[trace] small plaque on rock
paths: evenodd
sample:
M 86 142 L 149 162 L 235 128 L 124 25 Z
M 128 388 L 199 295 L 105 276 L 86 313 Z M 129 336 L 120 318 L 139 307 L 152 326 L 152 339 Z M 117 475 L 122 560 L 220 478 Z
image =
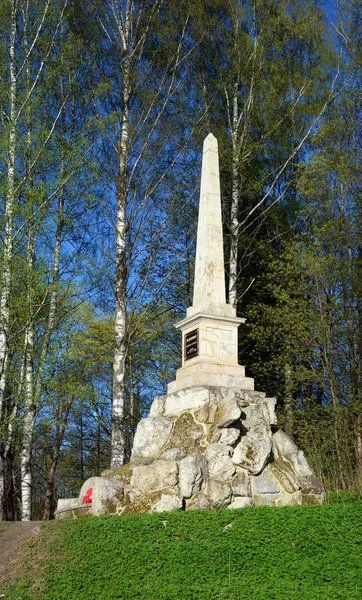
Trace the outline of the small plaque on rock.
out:
M 191 359 L 199 354 L 198 349 L 198 329 L 192 331 L 185 334 L 185 360 Z

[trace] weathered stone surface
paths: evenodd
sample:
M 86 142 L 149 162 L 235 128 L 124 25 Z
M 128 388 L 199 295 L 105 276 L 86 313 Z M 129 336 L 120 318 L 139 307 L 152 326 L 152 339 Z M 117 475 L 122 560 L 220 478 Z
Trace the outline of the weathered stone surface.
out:
M 156 417 L 163 416 L 164 409 L 165 405 L 165 400 L 166 396 L 156 396 L 153 401 L 151 405 L 148 417 Z
M 217 409 L 217 405 L 214 403 L 209 402 L 206 404 L 201 408 L 194 413 L 196 420 L 201 423 L 211 424 L 214 422 L 215 416 Z
M 182 460 L 185 456 L 184 452 L 178 448 L 171 448 L 163 453 L 160 457 L 160 460 L 173 460 L 178 461 Z
M 168 417 L 176 416 L 183 412 L 199 409 L 200 407 L 209 402 L 209 392 L 207 388 L 203 387 L 191 387 L 179 391 L 172 394 L 168 394 L 165 398 L 164 415 Z
M 275 506 L 275 503 L 276 495 L 263 494 L 261 495 L 254 495 L 253 498 L 254 505 L 257 507 L 262 506 Z
M 247 469 L 253 474 L 258 474 L 264 467 L 271 453 L 271 439 L 266 432 L 259 431 L 255 432 L 248 432 L 248 434 L 243 437 L 235 449 L 232 459 L 235 464 Z
M 79 498 L 71 498 L 69 499 L 59 499 L 57 505 L 57 512 L 59 511 L 68 510 L 78 506 L 79 500 Z
M 214 426 L 220 428 L 224 428 L 236 422 L 240 417 L 241 413 L 241 409 L 238 404 L 237 400 L 234 396 L 230 398 L 223 401 L 218 405 L 214 421 Z
M 233 451 L 232 447 L 217 443 L 209 446 L 206 451 L 205 455 L 207 461 L 209 477 L 224 480 L 229 480 L 234 474 L 236 469 L 230 457 Z
M 92 505 L 84 505 L 82 506 L 78 506 L 71 508 L 60 510 L 55 512 L 54 516 L 56 520 L 75 519 L 83 518 L 92 515 Z
M 139 458 L 157 458 L 168 439 L 172 429 L 172 421 L 166 419 L 162 417 L 147 417 L 149 418 L 142 419 L 138 425 L 133 444 L 132 459 Z
M 207 495 L 213 508 L 220 508 L 226 506 L 230 503 L 232 495 L 232 490 L 230 484 L 223 481 L 216 480 L 212 479 L 208 479 L 207 490 Z
M 122 482 L 116 479 L 107 479 L 100 477 L 93 477 L 86 480 L 81 489 L 79 497 L 79 506 L 84 506 L 83 500 L 88 490 L 92 490 L 91 497 L 92 515 L 97 516 L 104 514 L 110 514 L 114 513 L 118 504 L 124 501 L 124 486 Z
M 221 430 L 221 434 L 218 441 L 222 444 L 223 444 L 231 446 L 237 442 L 241 434 L 241 433 L 240 429 L 233 427 L 229 427 Z
M 192 498 L 186 500 L 186 510 L 208 510 L 212 509 L 212 506 L 209 500 L 205 494 L 201 491 L 193 496 Z
M 240 496 L 235 498 L 227 508 L 230 509 L 250 508 L 254 506 L 252 498 L 248 497 L 242 497 Z
M 179 486 L 181 494 L 185 498 L 189 498 L 200 491 L 206 472 L 206 462 L 205 457 L 200 453 L 188 456 L 179 462 Z
M 280 487 L 277 480 L 271 471 L 268 466 L 258 475 L 253 476 L 253 486 L 254 494 L 258 495 L 263 494 L 278 494 L 280 491 Z
M 238 471 L 235 475 L 232 480 L 232 487 L 234 498 L 239 496 L 244 497 L 251 497 L 251 478 L 250 474 L 248 470 L 241 470 L 243 471 Z
M 276 398 L 265 398 L 265 404 L 270 425 L 276 425 L 277 423 L 277 417 L 275 412 Z
M 176 493 L 170 494 L 172 493 L 162 493 L 160 498 L 151 508 L 152 512 L 170 512 L 182 509 L 183 505 L 183 500 L 181 495 Z
M 267 432 L 271 435 L 270 428 L 270 418 L 267 403 L 263 400 L 256 404 L 252 404 L 243 408 L 242 421 L 243 426 L 245 427 L 247 431 L 255 431 L 261 429 Z
M 294 472 L 290 464 L 280 458 L 278 458 L 270 464 L 270 469 L 273 474 L 276 478 L 286 493 L 292 494 L 296 492 L 301 487 L 300 482 Z
M 302 494 L 300 490 L 296 491 L 294 494 L 290 494 L 286 493 L 283 489 L 279 495 L 275 500 L 273 505 L 278 507 L 291 506 L 297 506 L 302 504 Z
M 146 493 L 174 486 L 178 483 L 178 466 L 175 460 L 158 460 L 151 464 L 144 466 L 135 466 L 133 469 L 133 473 L 131 479 L 131 486 L 136 490 L 135 492 L 137 495 L 137 490 L 141 493 Z
M 164 449 L 165 451 L 172 448 L 178 448 L 187 455 L 188 454 L 193 454 L 198 451 L 199 451 L 201 442 L 203 438 L 203 430 L 202 426 L 197 424 L 190 413 L 184 413 L 176 420 L 171 434 Z

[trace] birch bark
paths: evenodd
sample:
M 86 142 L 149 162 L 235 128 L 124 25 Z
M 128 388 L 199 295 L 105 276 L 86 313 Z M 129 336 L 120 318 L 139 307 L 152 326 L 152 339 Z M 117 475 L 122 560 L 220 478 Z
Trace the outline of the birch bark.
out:
M 9 53 L 10 60 L 9 65 L 10 82 L 9 91 L 9 127 L 7 173 L 7 189 L 5 207 L 5 225 L 2 266 L 0 285 L 0 420 L 7 429 L 4 400 L 8 358 L 9 323 L 9 303 L 11 287 L 11 263 L 13 248 L 13 225 L 14 211 L 16 139 L 17 129 L 17 110 L 16 106 L 17 90 L 15 45 L 17 28 L 17 0 L 11 0 L 11 23 Z M 3 513 L 4 493 L 4 455 L 1 451 L 0 466 L 0 514 Z
M 117 201 L 116 244 L 116 269 L 115 292 L 115 348 L 113 368 L 113 387 L 111 441 L 111 469 L 123 465 L 124 459 L 125 438 L 124 429 L 124 382 L 127 347 L 126 296 L 127 275 L 126 258 L 126 208 L 128 153 L 129 133 L 129 102 L 131 89 L 130 74 L 129 40 L 130 24 L 130 2 L 127 2 L 123 44 L 124 58 L 122 70 L 123 74 L 123 92 L 122 96 L 123 106 L 119 147 L 119 171 L 116 186 Z

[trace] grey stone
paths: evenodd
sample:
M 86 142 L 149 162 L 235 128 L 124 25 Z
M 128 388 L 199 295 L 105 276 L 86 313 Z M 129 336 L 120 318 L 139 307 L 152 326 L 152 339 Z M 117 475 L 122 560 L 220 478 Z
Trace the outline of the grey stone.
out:
M 182 495 L 178 494 L 163 493 L 158 501 L 151 508 L 152 512 L 170 512 L 182 509 L 183 503 Z
M 270 425 L 276 425 L 277 423 L 277 417 L 275 412 L 276 398 L 265 398 L 265 403 L 267 414 L 269 421 Z
M 150 417 L 141 420 L 137 427 L 137 430 L 134 439 L 131 459 L 140 458 L 155 458 L 158 456 L 166 442 L 172 430 L 172 422 L 162 417 Z
M 92 515 L 97 516 L 104 514 L 111 514 L 115 512 L 118 505 L 121 504 L 124 499 L 124 486 L 121 481 L 114 479 L 107 479 L 100 477 L 93 477 L 86 480 L 81 489 L 79 499 L 79 506 L 88 506 L 82 503 L 88 489 L 92 489 Z
M 189 498 L 200 491 L 206 471 L 206 464 L 205 457 L 200 453 L 188 456 L 179 462 L 179 486 L 181 494 L 185 498 Z
M 238 440 L 241 434 L 241 430 L 233 427 L 229 427 L 221 430 L 221 434 L 218 441 L 222 444 L 225 444 L 231 446 Z
M 271 453 L 271 439 L 266 431 L 258 431 L 256 432 L 248 432 L 241 440 L 235 449 L 232 459 L 235 464 L 247 469 L 253 474 L 258 474 L 264 467 Z
M 295 494 L 290 494 L 286 492 L 282 489 L 281 492 L 274 502 L 274 505 L 279 507 L 290 506 L 297 506 L 302 504 L 302 492 L 299 490 L 294 493 Z
M 299 477 L 310 477 L 314 475 L 313 471 L 309 466 L 304 454 L 289 437 L 286 433 L 279 429 L 273 436 L 273 439 L 277 454 L 276 458 L 280 457 L 281 458 L 288 461 L 291 465 L 295 473 Z
M 133 469 L 133 473 L 131 479 L 131 486 L 141 493 L 145 493 L 175 486 L 178 482 L 178 466 L 175 460 L 158 460 L 151 464 L 144 466 L 135 466 Z
M 201 423 L 211 424 L 214 422 L 215 416 L 217 409 L 217 405 L 214 403 L 207 402 L 209 403 L 206 404 L 194 413 L 196 420 Z
M 148 417 L 158 417 L 163 415 L 165 404 L 165 396 L 156 396 L 153 401 L 151 405 Z
M 248 497 L 237 497 L 227 507 L 228 509 L 232 509 L 249 508 L 253 507 L 253 502 L 252 498 Z
M 263 494 L 261 495 L 254 495 L 253 498 L 254 505 L 257 507 L 262 506 L 275 506 L 276 495 Z
M 193 496 L 193 497 L 187 500 L 186 501 L 186 510 L 210 510 L 212 507 L 210 502 L 206 495 L 201 491 Z
M 253 476 L 253 484 L 254 494 L 258 495 L 263 494 L 278 494 L 280 491 L 280 487 L 277 480 L 267 466 L 259 475 Z
M 209 392 L 207 388 L 194 386 L 194 387 L 187 388 L 171 394 L 168 394 L 165 398 L 165 402 L 164 415 L 168 417 L 178 415 L 186 411 L 195 410 L 200 408 L 205 404 L 209 402 Z
M 234 497 L 251 497 L 251 478 L 250 474 L 248 470 L 243 470 L 241 471 L 237 471 L 235 475 L 232 480 L 232 488 Z
M 160 457 L 160 460 L 173 460 L 178 461 L 182 460 L 185 456 L 184 452 L 178 448 L 171 448 L 163 453 Z
M 270 419 L 269 414 L 267 411 L 267 407 L 264 401 L 262 401 L 257 404 L 252 404 L 248 406 L 243 408 L 242 423 L 246 430 L 251 432 L 262 429 L 270 432 Z
M 236 469 L 230 457 L 233 451 L 232 447 L 217 443 L 209 446 L 206 451 L 205 455 L 207 461 L 209 477 L 224 480 L 229 480 L 234 474 Z
M 301 483 L 298 478 L 294 472 L 290 463 L 280 458 L 278 458 L 269 465 L 271 471 L 278 481 L 282 489 L 287 493 L 292 494 L 301 488 Z
M 232 495 L 232 490 L 230 484 L 220 480 L 209 479 L 207 486 L 207 495 L 210 501 L 213 508 L 220 508 L 226 506 L 230 503 Z
M 216 427 L 220 428 L 224 428 L 238 421 L 241 415 L 241 409 L 238 404 L 238 403 L 234 393 L 232 397 L 228 397 L 219 404 L 217 409 L 214 423 Z
M 273 434 L 273 440 L 275 444 L 276 458 L 279 456 L 282 457 L 297 453 L 298 452 L 298 448 L 291 438 L 283 431 L 279 429 L 278 431 Z
M 59 511 L 68 510 L 72 508 L 77 507 L 79 502 L 79 498 L 70 498 L 66 499 L 58 499 L 57 506 L 57 512 Z

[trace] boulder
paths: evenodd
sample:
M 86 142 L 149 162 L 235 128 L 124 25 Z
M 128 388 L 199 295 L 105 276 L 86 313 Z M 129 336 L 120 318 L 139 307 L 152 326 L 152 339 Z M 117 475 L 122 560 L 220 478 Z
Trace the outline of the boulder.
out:
M 185 498 L 189 498 L 200 491 L 206 472 L 206 462 L 205 457 L 200 453 L 188 456 L 179 462 L 179 486 L 181 494 Z
M 214 421 L 214 426 L 218 428 L 224 428 L 238 421 L 241 415 L 241 409 L 239 406 L 235 393 L 234 393 L 218 404 L 216 413 Z
M 251 477 L 249 471 L 244 469 L 236 472 L 236 473 L 232 480 L 232 489 L 234 497 L 251 497 Z
M 161 454 L 160 459 L 163 460 L 173 460 L 178 461 L 182 460 L 185 456 L 184 452 L 178 448 L 172 448 L 168 450 Z
M 184 413 L 177 418 L 174 424 L 171 435 L 169 437 L 164 449 L 165 451 L 176 447 L 186 454 L 193 454 L 199 451 L 204 435 L 203 427 L 195 422 L 192 415 L 189 413 Z
M 230 503 L 232 495 L 232 489 L 230 484 L 223 481 L 212 479 L 208 479 L 207 490 L 207 495 L 210 502 L 213 508 L 219 508 L 227 506 Z
M 210 445 L 205 452 L 208 468 L 209 477 L 216 479 L 227 480 L 231 479 L 234 474 L 236 469 L 231 458 L 230 457 L 233 451 L 232 447 L 218 443 Z
M 226 508 L 230 509 L 250 508 L 254 506 L 252 498 L 248 497 L 236 497 Z
M 263 494 L 280 494 L 280 486 L 278 483 L 278 481 L 268 466 L 258 475 L 253 476 L 253 486 L 254 494 L 258 495 Z
M 232 459 L 235 464 L 249 470 L 253 474 L 258 474 L 264 467 L 271 453 L 272 446 L 271 443 L 271 439 L 266 431 L 249 431 L 241 440 L 235 449 Z
M 192 388 L 187 388 L 174 393 L 169 394 L 165 397 L 164 416 L 169 417 L 176 416 L 186 411 L 196 410 L 209 402 L 209 392 L 207 388 L 203 387 L 190 387 Z
M 186 501 L 186 510 L 208 510 L 212 509 L 212 506 L 209 500 L 205 494 L 201 491 L 200 492 L 196 494 L 191 498 L 187 500 Z
M 108 479 L 101 477 L 91 477 L 82 486 L 79 497 L 79 507 L 91 505 L 91 512 L 95 517 L 103 514 L 113 514 L 116 510 L 119 504 L 123 502 L 125 498 L 125 490 L 123 482 L 116 479 Z
M 166 396 L 156 396 L 153 401 L 151 405 L 148 417 L 156 417 L 163 416 L 165 405 L 165 400 Z
M 217 405 L 214 403 L 207 402 L 209 403 L 204 404 L 204 406 L 198 410 L 194 412 L 195 419 L 200 423 L 211 424 L 214 422 L 215 416 L 217 409 Z
M 131 459 L 139 458 L 148 459 L 157 458 L 168 439 L 173 426 L 172 421 L 166 419 L 162 417 L 147 417 L 149 418 L 142 419 L 138 425 L 133 444 Z
M 241 432 L 239 428 L 232 427 L 229 427 L 221 429 L 221 433 L 219 438 L 218 441 L 222 444 L 228 445 L 231 446 L 237 442 L 241 434 Z
M 183 505 L 183 499 L 181 495 L 176 493 L 170 494 L 172 493 L 162 493 L 160 499 L 152 505 L 151 510 L 153 512 L 171 512 L 182 509 Z
M 134 466 L 131 481 L 131 485 L 134 490 L 136 495 L 147 493 L 178 485 L 178 466 L 175 460 L 158 460 L 149 465 Z

